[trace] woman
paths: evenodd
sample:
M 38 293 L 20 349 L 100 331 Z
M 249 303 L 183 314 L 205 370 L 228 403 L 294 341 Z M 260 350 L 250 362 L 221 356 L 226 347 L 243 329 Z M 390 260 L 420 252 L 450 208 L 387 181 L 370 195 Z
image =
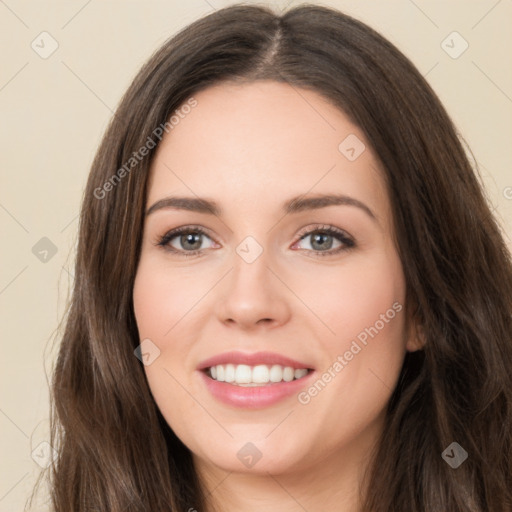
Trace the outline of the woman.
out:
M 512 509 L 512 317 L 512 268 L 509 254 L 450 119 L 426 81 L 395 47 L 363 23 L 323 6 L 300 6 L 278 16 L 266 8 L 240 5 L 222 9 L 191 24 L 164 45 L 141 70 L 123 98 L 93 162 L 82 208 L 74 291 L 52 383 L 52 444 L 59 454 L 51 473 L 52 500 L 55 511 L 157 511 L 324 510 L 359 512 L 507 511 Z

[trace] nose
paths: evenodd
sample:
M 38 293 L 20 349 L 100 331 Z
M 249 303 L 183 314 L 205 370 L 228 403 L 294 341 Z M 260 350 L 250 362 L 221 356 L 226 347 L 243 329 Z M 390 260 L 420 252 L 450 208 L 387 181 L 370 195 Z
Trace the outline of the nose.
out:
M 274 328 L 287 323 L 290 317 L 290 297 L 293 295 L 287 287 L 283 278 L 275 268 L 271 268 L 265 251 L 255 260 L 250 263 L 246 261 L 237 254 L 234 255 L 234 264 L 232 269 L 225 278 L 218 297 L 216 311 L 218 319 L 227 326 L 237 326 L 245 330 L 253 330 L 262 325 Z

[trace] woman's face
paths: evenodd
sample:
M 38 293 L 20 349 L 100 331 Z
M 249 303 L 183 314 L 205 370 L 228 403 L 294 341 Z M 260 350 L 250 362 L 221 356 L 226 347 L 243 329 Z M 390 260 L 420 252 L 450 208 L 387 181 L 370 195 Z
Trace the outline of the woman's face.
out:
M 310 469 L 319 463 L 344 465 L 360 459 L 371 447 L 382 427 L 385 408 L 396 384 L 406 350 L 418 348 L 406 329 L 404 275 L 394 242 L 390 205 L 378 162 L 361 131 L 343 113 L 314 92 L 267 80 L 242 85 L 222 84 L 195 94 L 197 105 L 181 118 L 162 140 L 151 168 L 141 257 L 134 286 L 134 306 L 149 385 L 158 406 L 171 428 L 193 453 L 196 463 L 229 471 L 277 474 Z M 206 200 L 216 204 L 215 215 L 204 206 Z M 190 228 L 189 232 L 168 235 L 177 228 Z

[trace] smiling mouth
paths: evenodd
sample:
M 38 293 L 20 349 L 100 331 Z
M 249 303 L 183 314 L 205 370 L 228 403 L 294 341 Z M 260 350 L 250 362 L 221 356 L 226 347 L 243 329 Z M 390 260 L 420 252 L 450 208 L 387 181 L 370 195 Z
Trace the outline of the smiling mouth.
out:
M 220 364 L 203 369 L 207 376 L 216 381 L 228 383 L 236 386 L 249 387 L 256 387 L 267 386 L 302 379 L 314 370 L 308 368 L 302 368 L 296 369 L 289 366 L 285 366 L 277 364 L 271 365 L 262 364 L 253 366 L 242 364 Z

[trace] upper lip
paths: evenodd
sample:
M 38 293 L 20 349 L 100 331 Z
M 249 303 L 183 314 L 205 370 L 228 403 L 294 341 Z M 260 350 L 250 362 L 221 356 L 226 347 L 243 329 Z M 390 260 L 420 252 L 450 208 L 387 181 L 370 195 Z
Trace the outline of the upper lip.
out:
M 197 370 L 203 370 L 217 365 L 230 364 L 245 364 L 250 366 L 254 366 L 259 364 L 278 365 L 291 367 L 295 369 L 312 369 L 311 365 L 286 357 L 276 353 L 268 352 L 262 352 L 248 353 L 237 351 L 232 351 L 216 355 L 201 362 L 198 366 Z

